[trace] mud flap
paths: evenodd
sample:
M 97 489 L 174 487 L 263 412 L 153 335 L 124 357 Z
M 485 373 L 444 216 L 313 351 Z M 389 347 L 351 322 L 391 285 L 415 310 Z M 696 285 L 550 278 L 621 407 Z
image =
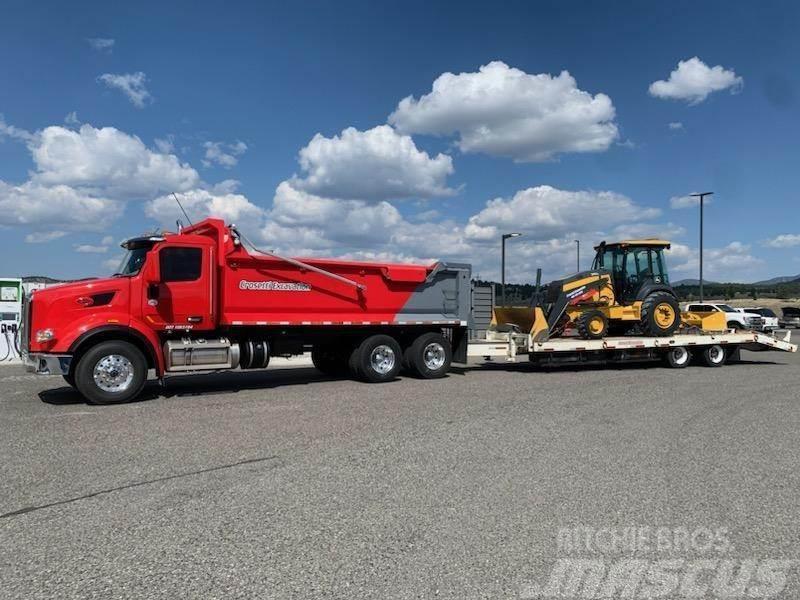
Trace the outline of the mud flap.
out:
M 468 337 L 468 327 L 455 327 L 450 330 L 451 332 L 452 362 L 464 364 L 467 363 Z

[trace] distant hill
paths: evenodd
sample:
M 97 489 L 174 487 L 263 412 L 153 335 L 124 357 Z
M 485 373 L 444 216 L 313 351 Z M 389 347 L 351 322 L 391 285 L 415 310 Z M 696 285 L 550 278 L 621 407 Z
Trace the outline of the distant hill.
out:
M 789 276 L 781 276 L 772 278 L 767 280 L 759 281 L 756 282 L 752 285 L 772 285 L 779 284 L 783 283 L 796 282 L 800 281 L 800 273 L 799 275 Z
M 683 279 L 671 283 L 672 286 L 699 286 L 699 279 Z M 703 285 L 719 285 L 719 283 L 707 280 L 703 280 Z

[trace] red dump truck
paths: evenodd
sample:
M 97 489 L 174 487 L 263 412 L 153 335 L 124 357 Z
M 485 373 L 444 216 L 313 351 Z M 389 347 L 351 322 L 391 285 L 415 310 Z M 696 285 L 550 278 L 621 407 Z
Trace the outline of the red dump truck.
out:
M 403 367 L 426 379 L 445 376 L 453 359 L 466 361 L 471 284 L 470 265 L 437 263 L 418 265 L 315 259 L 299 260 L 245 247 L 246 237 L 219 219 L 207 219 L 177 233 L 131 238 L 122 245 L 128 252 L 117 273 L 109 278 L 85 280 L 36 291 L 23 307 L 22 350 L 31 371 L 61 375 L 92 403 L 127 402 L 141 392 L 151 368 L 159 378 L 168 373 L 205 370 L 266 368 L 271 356 L 295 356 L 310 350 L 315 367 L 330 374 L 349 372 L 370 383 L 394 379 Z

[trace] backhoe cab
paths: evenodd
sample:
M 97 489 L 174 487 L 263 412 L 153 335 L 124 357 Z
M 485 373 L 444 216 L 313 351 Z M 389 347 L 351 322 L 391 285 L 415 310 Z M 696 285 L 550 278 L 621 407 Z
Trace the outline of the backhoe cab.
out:
M 593 269 L 552 283 L 548 286 L 547 301 L 551 306 L 548 317 L 548 326 L 552 336 L 571 322 L 584 339 L 598 339 L 608 335 L 621 335 L 637 325 L 646 336 L 670 336 L 677 330 L 681 322 L 679 305 L 675 294 L 669 283 L 664 254 L 671 244 L 664 240 L 646 239 L 610 243 L 602 242 L 597 246 Z

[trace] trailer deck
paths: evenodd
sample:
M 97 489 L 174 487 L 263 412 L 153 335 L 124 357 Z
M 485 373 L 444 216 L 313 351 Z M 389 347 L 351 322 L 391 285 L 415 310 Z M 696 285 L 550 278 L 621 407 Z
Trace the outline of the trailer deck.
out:
M 730 354 L 739 349 L 762 351 L 772 350 L 776 351 L 797 352 L 798 346 L 790 341 L 791 332 L 787 331 L 782 339 L 763 333 L 752 331 L 730 331 L 718 333 L 681 333 L 667 337 L 626 336 L 589 340 L 572 337 L 560 337 L 535 342 L 532 335 L 525 333 L 488 331 L 485 339 L 470 340 L 467 355 L 471 357 L 496 358 L 503 358 L 510 362 L 515 362 L 518 356 L 528 356 L 530 360 L 550 355 L 589 353 L 595 354 L 604 353 L 610 355 L 622 353 L 651 355 L 677 347 L 702 348 L 718 345 L 729 349 Z

